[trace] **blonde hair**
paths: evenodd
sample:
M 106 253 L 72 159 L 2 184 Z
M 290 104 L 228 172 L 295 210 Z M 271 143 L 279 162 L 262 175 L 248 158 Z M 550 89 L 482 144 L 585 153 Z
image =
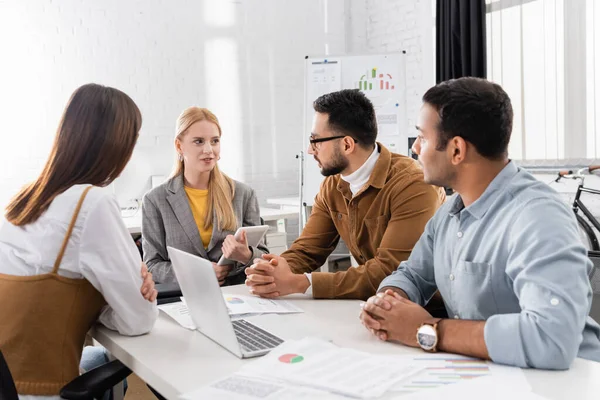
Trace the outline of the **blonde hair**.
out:
M 235 185 L 233 180 L 221 171 L 216 164 L 210 174 L 208 186 L 208 206 L 204 221 L 204 228 L 208 229 L 212 223 L 213 209 L 216 215 L 218 230 L 237 230 L 237 222 L 234 210 L 232 205 L 235 192 Z M 216 125 L 218 129 L 220 138 L 222 132 L 218 119 L 211 111 L 205 108 L 195 107 L 189 107 L 183 111 L 176 121 L 176 139 L 182 140 L 190 127 L 195 123 L 206 120 Z M 179 158 L 179 154 L 176 154 L 175 164 L 171 177 L 183 175 L 185 166 L 183 160 Z

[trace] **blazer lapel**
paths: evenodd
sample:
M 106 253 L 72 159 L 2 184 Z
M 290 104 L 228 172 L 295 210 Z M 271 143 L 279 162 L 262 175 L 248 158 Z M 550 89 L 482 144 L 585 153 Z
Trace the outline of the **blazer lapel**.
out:
M 207 251 L 210 253 L 215 246 L 217 244 L 221 242 L 224 238 L 223 234 L 225 233 L 223 231 L 219 231 L 218 227 L 218 223 L 215 210 L 213 208 L 213 228 L 210 242 L 208 246 Z
M 166 197 L 173 211 L 183 230 L 189 238 L 199 255 L 203 258 L 208 259 L 207 253 L 203 246 L 201 237 L 190 207 L 188 199 L 183 186 L 183 178 L 181 177 L 172 181 L 169 190 L 172 193 Z

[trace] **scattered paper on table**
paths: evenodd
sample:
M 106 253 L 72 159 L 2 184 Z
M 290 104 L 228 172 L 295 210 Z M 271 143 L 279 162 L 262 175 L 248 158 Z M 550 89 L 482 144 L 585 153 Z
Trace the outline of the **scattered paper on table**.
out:
M 529 389 L 521 387 L 520 385 L 514 386 L 512 380 L 500 380 L 491 376 L 470 380 L 464 380 L 455 384 L 410 394 L 400 397 L 403 400 L 429 400 L 438 398 L 443 399 L 478 400 L 484 399 L 489 400 L 504 400 L 508 399 L 519 400 L 546 400 L 546 398 L 534 393 Z
M 234 374 L 207 386 L 193 392 L 181 396 L 181 400 L 202 400 L 206 399 L 217 400 L 275 400 L 343 400 L 348 398 L 346 397 L 323 391 L 277 382 L 263 380 L 256 378 L 242 376 Z
M 182 302 L 177 302 L 160 305 L 159 304 L 158 308 L 181 325 L 183 327 L 187 329 L 193 330 L 197 329 L 190 315 L 189 310 L 185 302 L 182 297 Z M 254 313 L 244 314 L 230 315 L 231 320 L 236 320 L 261 315 Z
M 181 397 L 184 400 L 210 399 L 219 400 L 281 400 L 304 399 L 341 400 L 351 398 L 375 399 L 430 400 L 436 398 L 470 400 L 488 399 L 493 400 L 517 399 L 522 400 L 544 400 L 542 396 L 533 393 L 521 369 L 499 365 L 493 363 L 467 357 L 440 353 L 415 356 L 386 356 L 366 353 L 346 348 L 341 348 L 327 341 L 316 338 L 306 338 L 296 341 L 287 341 L 262 358 L 246 364 L 234 374 Z
M 311 338 L 305 338 L 298 341 L 287 341 L 262 358 L 246 365 L 238 373 L 242 375 L 263 378 L 267 377 L 285 382 L 357 398 L 376 398 L 383 394 L 398 381 L 418 372 L 419 368 L 405 359 L 392 356 L 375 355 L 337 346 L 321 339 Z
M 462 382 L 473 382 L 485 378 L 492 378 L 499 381 L 511 382 L 511 387 L 517 390 L 528 392 L 531 388 L 520 368 L 498 365 L 487 361 L 453 354 L 437 353 L 435 354 L 424 354 L 416 357 L 404 356 L 406 362 L 415 364 L 421 367 L 420 372 L 395 384 L 390 390 L 394 392 L 402 392 L 406 393 L 423 392 L 429 396 L 432 389 L 444 388 Z
M 158 308 L 172 318 L 182 326 L 187 329 L 194 330 L 196 329 L 195 325 L 193 322 L 186 304 L 182 302 L 174 302 L 176 303 L 171 303 L 159 305 Z
M 276 299 L 277 300 L 266 299 L 258 297 L 242 295 L 222 294 L 226 304 L 230 315 L 249 314 L 259 314 L 274 313 L 278 314 L 301 313 L 304 311 L 290 302 L 289 301 Z

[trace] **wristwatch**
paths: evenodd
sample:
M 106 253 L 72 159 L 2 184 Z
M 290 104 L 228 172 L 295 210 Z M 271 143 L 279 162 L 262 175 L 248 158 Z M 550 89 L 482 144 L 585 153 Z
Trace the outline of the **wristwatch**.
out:
M 416 335 L 417 342 L 421 348 L 425 351 L 430 352 L 437 352 L 438 336 L 438 324 L 441 319 L 442 318 L 438 318 L 422 324 L 418 329 Z

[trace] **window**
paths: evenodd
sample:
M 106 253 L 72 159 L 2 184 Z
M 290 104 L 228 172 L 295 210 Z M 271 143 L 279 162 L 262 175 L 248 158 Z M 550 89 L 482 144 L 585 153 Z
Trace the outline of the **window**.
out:
M 501 84 L 511 97 L 515 114 L 512 138 L 509 150 L 511 158 L 530 160 L 550 160 L 600 157 L 600 61 L 600 26 L 600 3 L 593 0 L 486 0 L 486 7 L 488 79 Z

